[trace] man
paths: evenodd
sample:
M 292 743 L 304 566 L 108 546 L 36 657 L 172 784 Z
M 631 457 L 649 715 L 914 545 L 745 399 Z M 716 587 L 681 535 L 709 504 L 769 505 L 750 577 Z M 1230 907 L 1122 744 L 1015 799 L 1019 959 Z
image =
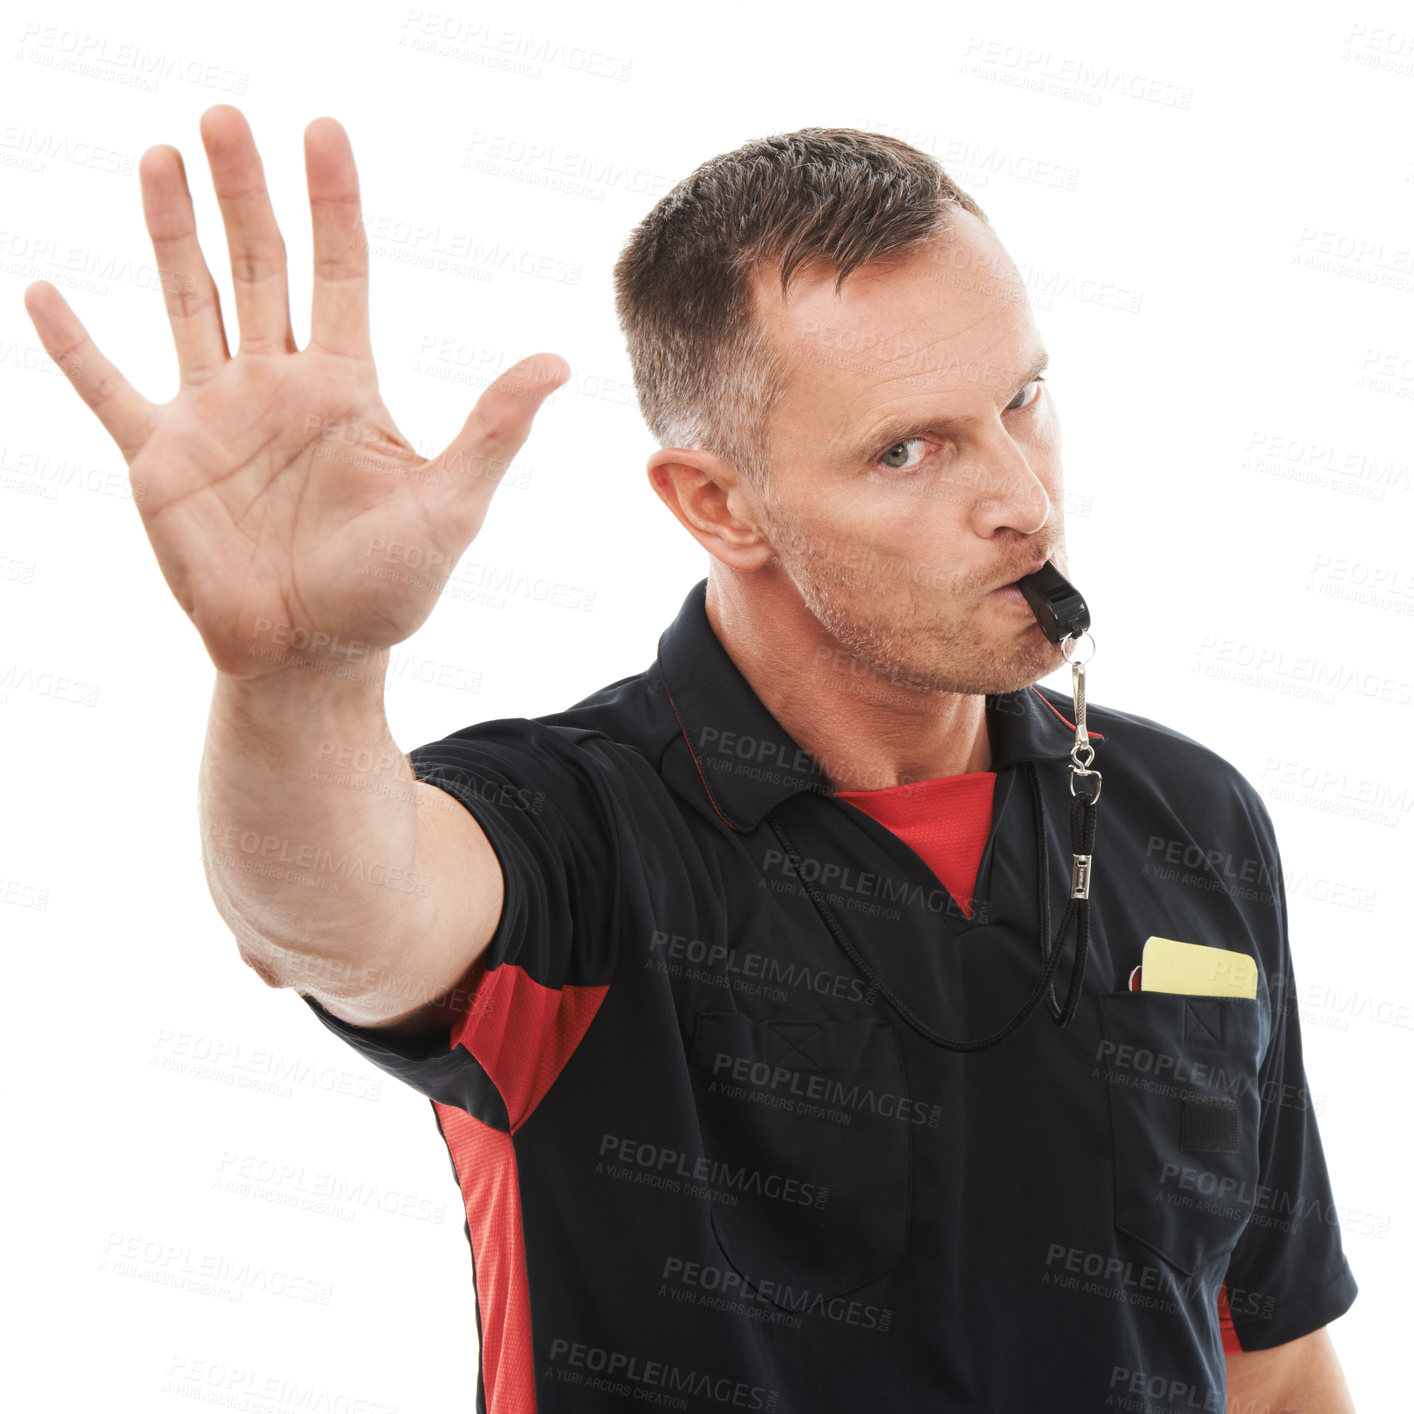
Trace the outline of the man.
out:
M 645 668 L 548 717 L 482 722 L 402 756 L 381 711 L 387 651 L 423 623 L 564 363 L 537 355 L 501 375 L 441 458 L 418 459 L 379 400 L 371 357 L 357 181 L 344 130 L 320 118 L 305 133 L 316 254 L 311 341 L 298 351 L 290 331 L 283 250 L 248 127 L 235 108 L 214 107 L 201 124 L 230 250 L 242 342 L 231 358 L 176 151 L 145 153 L 141 181 L 183 376 L 178 397 L 158 408 L 131 390 L 49 285 L 27 292 L 39 335 L 124 451 L 158 562 L 219 671 L 200 783 L 207 878 L 245 959 L 270 985 L 294 988 L 332 1031 L 430 1098 L 465 1198 L 482 1344 L 478 1409 L 1060 1410 L 1352 1408 L 1325 1327 L 1355 1300 L 1304 1074 L 1278 847 L 1261 798 L 1231 764 L 1157 721 L 1088 704 L 1102 774 L 1088 956 L 1073 1017 L 1055 998 L 999 1039 L 1040 977 L 1069 877 L 1070 698 L 1034 684 L 1063 663 L 1012 583 L 1050 558 L 1065 572 L 1058 422 L 1042 375 L 1047 357 L 1016 272 L 981 211 L 924 153 L 876 133 L 806 128 L 714 158 L 668 194 L 633 233 L 615 273 L 643 413 L 661 445 L 647 467 L 654 490 L 711 558 Z M 1257 996 L 1130 989 L 1150 934 L 1253 959 Z

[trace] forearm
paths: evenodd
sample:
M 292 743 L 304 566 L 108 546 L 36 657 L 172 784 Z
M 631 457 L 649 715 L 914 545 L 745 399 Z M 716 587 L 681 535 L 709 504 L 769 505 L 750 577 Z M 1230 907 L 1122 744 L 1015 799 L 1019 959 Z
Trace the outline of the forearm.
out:
M 1274 1348 L 1230 1355 L 1227 1361 L 1228 1400 L 1226 1414 L 1354 1414 L 1354 1405 L 1328 1331 L 1324 1328 L 1294 1341 Z
M 1237 1394 L 1229 1390 L 1226 1414 L 1356 1414 L 1345 1380 L 1341 1379 L 1337 1383 L 1327 1381 L 1316 1387 L 1281 1388 Z
M 199 809 L 203 859 L 213 899 L 249 963 L 272 985 L 307 985 L 330 994 L 356 996 L 380 983 L 371 975 L 395 938 L 407 935 L 430 906 L 430 882 L 417 865 L 418 790 L 410 763 L 391 736 L 382 705 L 386 654 L 349 679 L 305 670 L 247 684 L 218 674 L 199 777 Z

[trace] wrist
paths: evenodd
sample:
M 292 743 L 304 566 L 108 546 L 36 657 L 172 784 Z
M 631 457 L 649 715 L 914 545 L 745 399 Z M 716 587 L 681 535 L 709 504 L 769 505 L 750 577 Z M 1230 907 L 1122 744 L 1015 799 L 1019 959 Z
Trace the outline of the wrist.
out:
M 386 675 L 391 649 L 382 648 L 345 662 L 305 660 L 254 678 L 236 678 L 217 670 L 212 705 L 213 713 L 272 728 L 292 728 L 329 720 L 347 720 L 367 723 L 372 718 L 382 723 Z

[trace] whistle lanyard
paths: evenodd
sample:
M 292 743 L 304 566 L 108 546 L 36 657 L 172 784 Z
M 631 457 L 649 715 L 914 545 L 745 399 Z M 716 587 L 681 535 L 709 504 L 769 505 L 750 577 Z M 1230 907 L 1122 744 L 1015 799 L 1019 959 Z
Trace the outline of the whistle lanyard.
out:
M 1089 888 L 1092 875 L 1096 804 L 1100 795 L 1101 773 L 1089 769 L 1094 753 L 1085 725 L 1085 664 L 1090 660 L 1073 660 L 1067 650 L 1077 639 L 1068 636 L 1062 650 L 1071 667 L 1076 735 L 1069 764 L 1071 801 L 1069 816 L 1072 856 L 1071 890 L 1054 944 L 1050 943 L 1050 888 L 1047 839 L 1039 779 L 1034 762 L 1026 762 L 1031 789 L 1036 847 L 1042 968 L 1039 977 L 1018 1013 L 1003 1028 L 984 1038 L 961 1041 L 947 1039 L 926 1024 L 893 993 L 851 941 L 818 885 L 806 875 L 800 856 L 772 811 L 765 817 L 825 925 L 848 958 L 906 1024 L 926 1040 L 941 1048 L 962 1052 L 985 1050 L 1003 1041 L 1027 1019 L 1045 996 L 1054 1024 L 1063 1027 L 1071 1021 L 1079 1001 L 1089 943 Z M 1076 951 L 1065 1002 L 1058 1004 L 1051 984 L 1073 921 L 1076 927 Z M 1077 777 L 1084 778 L 1085 793 L 1076 793 Z M 1093 779 L 1093 795 L 1087 792 Z

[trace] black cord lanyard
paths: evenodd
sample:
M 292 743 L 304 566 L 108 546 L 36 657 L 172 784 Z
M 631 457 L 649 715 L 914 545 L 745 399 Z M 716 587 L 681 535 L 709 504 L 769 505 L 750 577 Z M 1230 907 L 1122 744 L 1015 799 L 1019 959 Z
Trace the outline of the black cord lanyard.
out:
M 1049 991 L 1047 1006 L 1056 1025 L 1064 1027 L 1071 1021 L 1080 997 L 1089 940 L 1089 887 L 1092 871 L 1095 813 L 1101 785 L 1101 773 L 1089 769 L 1094 753 L 1085 726 L 1084 662 L 1066 656 L 1073 669 L 1076 733 L 1069 769 L 1072 800 L 1069 814 L 1073 864 L 1070 896 L 1053 946 L 1050 942 L 1050 883 L 1043 806 L 1035 763 L 1026 762 L 1032 796 L 1038 868 L 1038 901 L 1042 924 L 1041 940 L 1042 972 L 1019 1012 L 1005 1026 L 988 1037 L 965 1041 L 950 1041 L 923 1022 L 899 999 L 851 942 L 818 885 L 805 875 L 801 858 L 772 811 L 765 816 L 816 909 L 839 946 L 890 1007 L 918 1034 L 938 1047 L 967 1053 L 995 1046 L 1020 1027 Z M 1073 920 L 1077 930 L 1076 952 L 1065 1003 L 1059 1006 L 1051 985 Z M 1076 777 L 1094 778 L 1093 794 L 1076 794 Z

